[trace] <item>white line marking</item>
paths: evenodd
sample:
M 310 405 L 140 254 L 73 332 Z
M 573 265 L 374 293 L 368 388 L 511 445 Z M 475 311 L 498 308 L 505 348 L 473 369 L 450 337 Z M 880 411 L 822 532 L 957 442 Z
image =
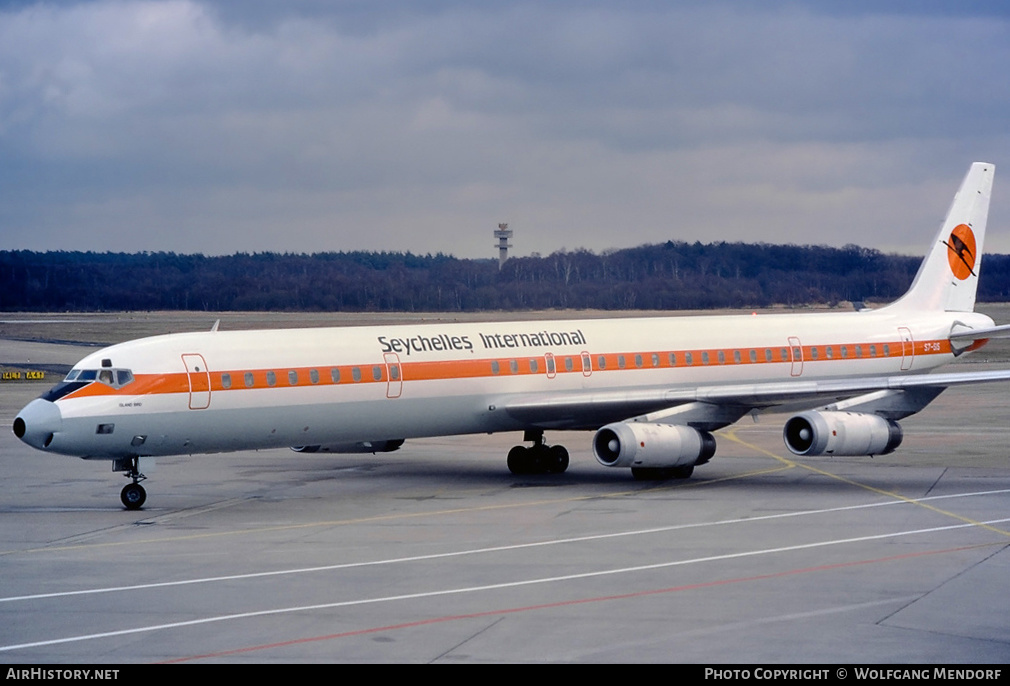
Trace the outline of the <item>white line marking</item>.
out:
M 135 628 L 26 643 L 0 646 L 1 652 L 157 631 L 168 629 L 257 617 L 310 611 L 470 593 L 623 574 L 709 562 L 718 561 L 868 541 L 969 528 L 978 525 L 965 523 L 945 526 L 827 541 L 736 553 L 605 570 L 484 585 L 372 598 L 280 608 L 208 617 L 185 621 L 144 626 Z M 1003 518 L 979 523 L 989 525 L 1009 522 L 1010 518 Z
M 200 578 L 113 587 L 107 587 L 5 597 L 0 597 L 0 603 L 95 594 L 118 593 L 159 588 L 300 574 L 364 567 L 424 561 L 550 546 L 622 537 L 654 534 L 686 529 L 746 523 L 896 505 L 906 505 L 935 500 L 1010 493 L 1010 488 L 988 491 L 932 496 L 914 500 L 899 500 L 838 507 L 723 520 L 712 522 L 702 522 L 592 535 L 502 546 L 497 546 L 441 553 L 358 562 Z

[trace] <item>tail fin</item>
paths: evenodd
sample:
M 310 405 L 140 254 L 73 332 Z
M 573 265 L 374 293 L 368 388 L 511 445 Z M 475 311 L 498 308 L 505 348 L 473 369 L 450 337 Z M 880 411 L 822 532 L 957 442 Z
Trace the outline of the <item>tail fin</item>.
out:
M 916 310 L 971 312 L 974 308 L 991 191 L 995 168 L 994 164 L 977 162 L 972 164 L 925 259 L 922 263 L 908 292 L 891 307 Z

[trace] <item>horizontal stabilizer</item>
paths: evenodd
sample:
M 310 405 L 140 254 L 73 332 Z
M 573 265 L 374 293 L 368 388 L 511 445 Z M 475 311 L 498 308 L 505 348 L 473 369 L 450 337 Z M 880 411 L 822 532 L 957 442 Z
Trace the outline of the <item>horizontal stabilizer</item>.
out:
M 953 332 L 948 336 L 952 340 L 977 340 L 999 338 L 1010 338 L 1010 325 L 1001 325 L 992 327 L 971 329 Z

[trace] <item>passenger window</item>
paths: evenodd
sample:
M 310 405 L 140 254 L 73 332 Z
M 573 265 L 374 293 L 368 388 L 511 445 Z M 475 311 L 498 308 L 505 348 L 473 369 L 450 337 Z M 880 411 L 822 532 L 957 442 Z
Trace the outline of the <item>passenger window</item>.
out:
M 268 386 L 276 386 L 276 373 L 273 371 L 268 371 L 266 375 Z
M 314 369 L 310 369 L 310 380 L 312 384 L 318 384 L 320 379 L 318 370 Z
M 685 363 L 688 367 L 693 365 L 693 357 L 692 353 L 688 352 L 686 353 L 685 354 Z
M 571 357 L 566 357 L 565 360 L 565 365 L 566 371 L 571 372 L 573 369 L 573 362 Z
M 726 360 L 724 351 L 720 350 L 717 354 L 719 364 L 725 364 Z
M 491 360 L 491 370 L 494 375 L 498 375 L 500 372 L 500 368 L 498 360 Z
M 606 360 L 605 356 L 602 356 L 602 355 L 598 357 L 597 366 L 598 369 L 602 370 L 606 368 Z
M 509 361 L 510 371 L 513 375 L 518 373 L 518 361 L 514 359 Z
M 361 372 L 359 367 L 352 367 L 352 380 L 355 382 L 360 382 L 362 377 L 361 376 Z
M 619 355 L 618 358 L 618 367 L 622 369 L 624 369 L 626 365 L 625 364 L 625 359 L 623 355 Z
M 232 383 L 230 374 L 226 373 L 221 373 L 221 384 L 224 389 L 229 389 Z
M 707 351 L 703 351 L 705 352 L 702 352 L 702 364 L 705 365 L 709 364 L 709 354 Z
M 382 378 L 382 366 L 373 366 L 372 372 L 374 381 L 380 381 Z
M 668 357 L 670 366 L 676 366 L 677 362 L 676 361 L 676 354 L 674 353 L 669 353 Z
M 338 368 L 332 368 L 330 372 L 331 379 L 333 383 L 340 383 L 340 372 Z
M 288 377 L 289 385 L 297 385 L 298 381 L 298 375 L 296 370 L 292 370 L 288 372 Z
M 254 384 L 254 376 L 252 372 L 244 372 L 244 383 L 247 388 L 252 388 Z
M 530 371 L 535 374 L 536 373 L 538 373 L 538 363 L 536 359 L 530 359 L 529 362 Z
M 643 359 L 641 355 L 636 353 L 635 358 L 635 366 L 640 369 L 643 365 Z

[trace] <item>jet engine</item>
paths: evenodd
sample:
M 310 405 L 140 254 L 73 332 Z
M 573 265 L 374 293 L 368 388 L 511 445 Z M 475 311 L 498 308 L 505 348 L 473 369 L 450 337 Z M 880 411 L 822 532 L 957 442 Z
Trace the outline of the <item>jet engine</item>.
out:
M 296 452 L 303 453 L 328 452 L 337 453 L 370 453 L 391 452 L 400 448 L 404 442 L 404 439 L 395 439 L 394 440 L 372 441 L 322 445 L 306 446 L 294 446 L 290 449 Z
M 716 444 L 714 437 L 708 432 L 698 430 L 688 426 L 640 422 L 611 423 L 598 430 L 593 441 L 593 451 L 599 463 L 607 467 L 664 468 L 691 466 L 707 462 L 715 454 Z
M 791 417 L 784 426 L 783 437 L 786 445 L 793 454 L 804 456 L 828 455 L 841 456 L 859 456 L 887 454 L 895 450 L 901 443 L 903 436 L 902 428 L 895 421 L 872 414 L 841 412 L 807 411 Z

